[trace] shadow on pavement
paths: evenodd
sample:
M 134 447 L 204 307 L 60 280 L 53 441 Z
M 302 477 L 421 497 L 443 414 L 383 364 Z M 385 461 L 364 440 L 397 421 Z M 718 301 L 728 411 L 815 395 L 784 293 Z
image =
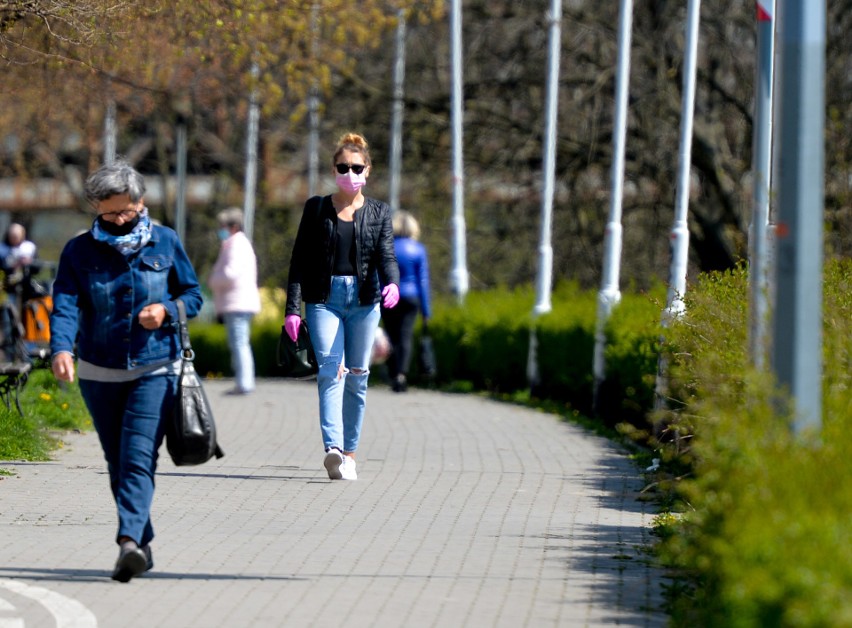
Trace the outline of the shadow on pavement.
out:
M 0 578 L 15 580 L 53 581 L 76 582 L 99 582 L 111 580 L 111 570 L 77 569 L 54 569 L 12 568 L 0 567 Z M 304 578 L 275 575 L 231 574 L 183 573 L 173 573 L 158 571 L 138 576 L 145 580 L 201 580 L 264 581 L 308 581 Z

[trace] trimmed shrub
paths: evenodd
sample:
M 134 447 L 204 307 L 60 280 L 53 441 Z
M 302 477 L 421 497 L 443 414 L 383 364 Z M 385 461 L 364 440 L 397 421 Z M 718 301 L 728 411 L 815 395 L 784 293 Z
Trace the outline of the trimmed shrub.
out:
M 825 271 L 823 426 L 819 432 L 793 434 L 791 403 L 779 392 L 770 375 L 750 368 L 746 353 L 747 275 L 743 270 L 702 276 L 687 299 L 687 315 L 668 330 L 666 343 L 670 364 L 670 392 L 679 403 L 665 418 L 671 430 L 689 437 L 690 445 L 667 446 L 668 455 L 687 463 L 691 476 L 677 484 L 683 515 L 661 543 L 660 552 L 667 564 L 678 569 L 687 584 L 672 599 L 673 624 L 677 626 L 852 626 L 852 525 L 852 433 L 849 429 L 852 400 L 852 316 L 852 264 L 847 261 L 829 263 Z

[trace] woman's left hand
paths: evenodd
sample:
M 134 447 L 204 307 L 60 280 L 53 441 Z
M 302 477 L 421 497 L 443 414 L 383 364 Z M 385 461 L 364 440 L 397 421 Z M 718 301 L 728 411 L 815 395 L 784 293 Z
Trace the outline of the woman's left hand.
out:
M 166 309 L 161 303 L 146 305 L 140 312 L 138 319 L 143 328 L 150 330 L 157 329 L 162 326 L 166 316 Z

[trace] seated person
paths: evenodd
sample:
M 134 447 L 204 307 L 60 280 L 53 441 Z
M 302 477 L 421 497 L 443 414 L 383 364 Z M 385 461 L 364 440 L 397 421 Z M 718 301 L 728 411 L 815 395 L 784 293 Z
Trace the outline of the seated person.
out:
M 10 274 L 17 270 L 30 265 L 36 257 L 37 251 L 37 247 L 33 242 L 26 239 L 26 230 L 23 225 L 16 223 L 11 223 L 8 228 L 6 236 L 4 240 L 0 245 L 0 262 L 5 270 Z
M 35 259 L 37 254 L 37 247 L 33 242 L 26 239 L 26 229 L 20 223 L 11 223 L 8 228 L 5 239 L 0 243 L 0 271 L 2 269 L 3 287 L 8 294 L 8 299 L 13 305 L 18 306 L 33 296 L 33 283 L 31 275 L 37 273 L 39 268 Z

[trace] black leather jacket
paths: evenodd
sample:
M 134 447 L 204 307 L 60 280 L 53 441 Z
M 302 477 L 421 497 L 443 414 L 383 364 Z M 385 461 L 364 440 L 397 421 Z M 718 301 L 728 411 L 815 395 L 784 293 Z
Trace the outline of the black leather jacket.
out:
M 336 242 L 338 220 L 330 196 L 316 196 L 306 201 L 290 262 L 287 293 L 286 315 L 301 314 L 301 303 L 325 303 L 329 294 Z M 369 305 L 381 301 L 381 288 L 392 283 L 399 285 L 399 272 L 395 255 L 390 207 L 386 203 L 367 197 L 363 206 L 354 212 L 355 232 L 355 256 L 360 305 Z

